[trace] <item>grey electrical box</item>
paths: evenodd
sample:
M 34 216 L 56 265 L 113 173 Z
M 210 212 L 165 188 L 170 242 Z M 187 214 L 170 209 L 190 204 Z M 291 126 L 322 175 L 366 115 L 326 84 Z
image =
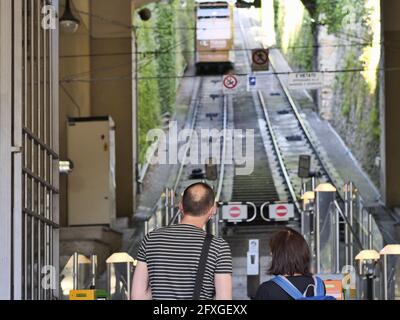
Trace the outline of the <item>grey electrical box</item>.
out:
M 116 217 L 116 210 L 115 155 L 115 126 L 111 117 L 96 117 L 94 118 L 74 118 L 69 120 L 67 132 L 68 144 L 68 158 L 72 160 L 74 164 L 74 169 L 68 177 L 68 226 L 96 225 L 111 225 Z

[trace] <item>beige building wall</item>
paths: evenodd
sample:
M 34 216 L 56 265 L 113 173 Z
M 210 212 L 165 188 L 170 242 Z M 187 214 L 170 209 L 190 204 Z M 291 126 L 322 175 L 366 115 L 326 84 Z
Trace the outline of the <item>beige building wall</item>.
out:
M 136 151 L 135 106 L 136 98 L 133 64 L 134 66 L 134 40 L 132 26 L 132 0 L 72 0 L 73 12 L 81 22 L 78 32 L 72 35 L 67 35 L 60 32 L 60 88 L 61 156 L 62 160 L 67 158 L 66 129 L 66 122 L 69 117 L 103 116 L 110 115 L 114 120 L 116 127 L 116 174 L 117 196 L 117 217 L 130 217 L 134 214 L 135 183 Z M 66 187 L 67 179 L 64 175 L 61 179 L 61 224 L 66 226 L 68 212 Z M 63 13 L 65 0 L 62 0 L 60 14 Z
M 81 21 L 81 25 L 76 33 L 71 35 L 60 32 L 60 86 L 59 90 L 60 106 L 60 156 L 62 160 L 67 159 L 67 119 L 70 117 L 84 117 L 90 115 L 91 100 L 91 96 L 90 92 L 91 88 L 90 83 L 86 83 L 75 80 L 90 76 L 89 72 L 91 68 L 90 53 L 90 20 L 88 15 L 82 14 L 74 11 L 75 16 Z M 60 221 L 61 225 L 67 225 L 67 177 L 63 175 L 60 178 Z M 73 7 L 77 10 L 83 12 L 90 12 L 90 0 L 74 0 Z M 64 12 L 65 0 L 60 1 L 60 16 Z M 71 81 L 67 82 L 68 78 Z
M 101 0 L 92 1 L 92 13 L 107 20 L 92 18 L 91 23 L 92 35 L 91 39 L 92 67 L 92 76 L 94 80 L 91 84 L 92 116 L 111 115 L 116 125 L 116 150 L 117 214 L 121 217 L 128 217 L 133 214 L 134 180 L 135 164 L 133 154 L 133 110 L 132 105 L 133 101 L 132 90 L 132 43 L 131 0 L 126 0 Z M 116 21 L 119 23 L 110 23 L 106 21 Z

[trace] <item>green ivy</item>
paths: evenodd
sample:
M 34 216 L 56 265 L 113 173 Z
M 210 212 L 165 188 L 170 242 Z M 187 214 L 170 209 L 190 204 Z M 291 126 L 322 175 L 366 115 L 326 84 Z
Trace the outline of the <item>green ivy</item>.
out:
M 290 65 L 294 68 L 299 69 L 299 71 L 308 71 L 312 70 L 313 62 L 314 43 L 313 30 L 310 14 L 306 10 L 302 26 L 297 34 L 290 40 L 288 53 L 286 53 L 286 57 Z M 282 47 L 282 38 L 284 23 L 283 23 L 285 15 L 285 9 L 280 0 L 274 0 L 275 21 L 277 45 Z
M 187 0 L 183 8 L 181 0 L 169 0 L 147 5 L 146 7 L 152 11 L 152 18 L 145 22 L 138 19 L 134 21 L 137 26 L 137 39 L 138 51 L 143 53 L 138 56 L 138 100 L 140 160 L 143 164 L 148 146 L 146 142 L 147 131 L 160 127 L 162 115 L 167 112 L 174 114 L 175 110 L 177 89 L 180 81 L 180 77 L 194 54 L 194 12 L 195 4 L 194 0 Z
M 365 0 L 316 0 L 318 23 L 327 27 L 329 33 L 337 34 L 342 32 L 348 19 L 352 17 L 355 23 L 364 23 L 367 12 L 365 6 Z

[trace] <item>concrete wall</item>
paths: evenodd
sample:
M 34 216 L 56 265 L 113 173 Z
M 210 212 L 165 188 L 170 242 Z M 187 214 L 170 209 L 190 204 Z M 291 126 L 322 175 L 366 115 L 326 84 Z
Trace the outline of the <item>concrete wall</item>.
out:
M 78 32 L 72 35 L 66 35 L 60 31 L 60 104 L 61 158 L 66 159 L 68 155 L 66 145 L 66 122 L 69 117 L 103 116 L 108 114 L 114 119 L 116 126 L 116 159 L 117 217 L 131 217 L 134 210 L 134 197 L 136 192 L 134 187 L 135 175 L 135 129 L 134 122 L 135 86 L 132 77 L 133 68 L 132 49 L 132 4 L 132 0 L 73 0 L 72 4 L 74 13 L 81 22 Z M 67 202 L 67 178 L 63 175 L 60 188 L 61 194 L 60 206 L 61 210 L 61 224 L 66 226 L 68 209 Z M 61 4 L 61 15 L 63 11 L 65 0 Z
M 67 159 L 67 134 L 66 136 L 67 120 L 70 117 L 84 117 L 90 115 L 91 102 L 90 83 L 79 82 L 72 80 L 68 83 L 63 80 L 70 79 L 88 77 L 91 68 L 90 53 L 90 20 L 88 15 L 81 14 L 74 12 L 81 22 L 81 26 L 75 34 L 69 35 L 60 31 L 60 88 L 59 92 L 60 104 L 60 155 L 61 159 Z M 63 175 L 60 178 L 60 223 L 65 226 L 67 222 L 67 177 Z M 83 12 L 90 12 L 90 0 L 81 0 L 72 2 L 75 9 Z M 62 15 L 64 10 L 65 0 L 62 0 L 60 4 L 60 11 Z
M 121 217 L 128 217 L 133 214 L 134 182 L 133 178 L 135 169 L 135 163 L 133 158 L 132 101 L 132 55 L 131 0 L 113 0 L 111 5 L 110 0 L 94 0 L 91 8 L 93 15 L 103 17 L 110 21 L 119 21 L 115 24 L 105 22 L 95 18 L 91 20 L 92 35 L 91 39 L 92 67 L 92 78 L 101 80 L 91 82 L 92 116 L 111 115 L 116 125 L 116 154 L 117 208 L 117 214 Z
M 400 115 L 400 109 L 399 105 L 400 97 L 400 92 L 399 88 L 400 82 L 400 52 L 396 47 L 400 40 L 400 20 L 397 15 L 400 11 L 400 1 L 396 0 L 382 0 L 382 12 L 384 45 L 384 65 L 386 70 L 385 75 L 385 85 L 384 90 L 385 100 L 382 121 L 382 125 L 384 132 L 382 139 L 383 149 L 382 170 L 383 192 L 386 203 L 389 207 L 400 207 L 400 135 L 399 131 Z

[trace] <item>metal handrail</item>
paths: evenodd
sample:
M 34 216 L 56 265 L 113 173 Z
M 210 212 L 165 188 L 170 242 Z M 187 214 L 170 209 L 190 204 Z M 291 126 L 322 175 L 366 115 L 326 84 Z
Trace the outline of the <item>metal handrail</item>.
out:
M 227 120 L 228 106 L 227 108 L 228 103 L 227 99 L 228 99 L 226 95 L 224 95 L 224 102 L 223 127 L 223 144 L 222 148 L 221 161 L 219 178 L 217 191 L 216 196 L 216 202 L 219 202 L 221 196 L 223 184 L 225 167 L 226 147 L 227 141 L 226 143 L 227 133 L 227 128 L 228 118 Z
M 314 152 L 315 157 L 318 159 L 319 163 L 328 179 L 331 184 L 338 190 L 339 189 L 321 157 L 320 157 L 318 148 L 316 147 L 312 138 L 298 110 L 297 104 L 292 97 L 288 89 L 284 83 L 281 76 L 278 73 L 277 78 L 283 90 L 291 108 L 296 117 L 297 120 L 303 132 L 311 147 Z M 270 62 L 272 70 L 276 72 L 274 60 L 271 56 L 270 58 Z M 342 195 L 337 190 L 337 194 L 343 203 L 344 201 Z
M 193 112 L 190 126 L 191 134 L 185 148 L 184 156 L 181 163 L 174 185 L 172 189 L 175 194 L 181 178 L 181 176 L 183 171 L 190 147 L 190 143 L 193 137 L 195 124 L 197 120 L 198 111 L 200 103 L 199 102 L 199 92 L 202 85 L 202 79 L 204 78 L 200 78 L 200 83 L 196 87 L 194 97 L 191 104 L 195 107 Z
M 305 136 L 314 152 L 314 154 L 317 158 L 329 181 L 336 189 L 336 194 L 343 203 L 345 203 L 345 200 L 342 195 L 339 191 L 340 190 L 336 184 L 320 155 L 318 150 L 314 143 L 308 130 L 298 110 L 296 103 L 292 97 L 287 87 L 283 82 L 282 78 L 278 75 L 277 77 L 282 88 L 296 117 L 300 125 Z M 339 211 L 341 216 L 347 225 L 351 233 L 352 234 L 361 250 L 363 250 L 362 242 L 352 227 L 352 224 L 344 214 L 337 200 L 335 200 L 335 205 Z M 274 64 L 273 58 L 270 57 L 271 66 L 274 71 L 276 71 Z
M 267 126 L 276 155 L 287 186 L 289 190 L 290 195 L 295 205 L 298 212 L 301 213 L 301 208 L 299 203 L 297 199 L 296 193 L 291 182 L 289 175 L 287 170 L 282 156 L 277 142 L 277 139 L 273 130 L 268 111 L 266 107 L 262 93 L 258 90 L 258 95 L 261 103 L 264 115 L 266 120 Z
M 270 219 L 265 217 L 264 213 L 264 209 L 268 204 L 269 206 L 270 202 L 265 202 L 267 203 L 262 204 L 260 208 L 260 215 L 263 220 L 267 222 L 271 222 L 271 220 Z
M 257 215 L 257 208 L 255 204 L 251 202 L 246 202 L 246 204 L 252 206 L 254 211 L 253 217 L 249 219 L 246 220 L 246 222 L 252 222 L 256 219 Z
M 298 202 L 297 197 L 291 182 L 279 148 L 275 134 L 273 130 L 268 111 L 267 110 L 262 93 L 259 89 L 257 92 L 267 124 L 268 131 L 269 131 L 273 146 L 282 172 L 291 197 L 299 214 L 301 211 L 300 205 Z M 246 37 L 243 25 L 239 18 L 239 24 L 243 37 L 246 47 L 249 48 L 248 41 Z M 250 53 L 247 53 L 248 59 L 244 60 L 246 61 L 247 69 L 251 70 L 250 63 L 249 65 L 249 60 L 251 60 Z
M 223 130 L 224 134 L 223 139 L 223 144 L 221 158 L 221 163 L 219 179 L 217 191 L 216 196 L 216 202 L 219 202 L 222 190 L 224 175 L 225 160 L 226 152 L 226 148 L 227 114 L 227 98 L 228 97 L 224 96 L 224 103 L 223 126 Z M 176 220 L 181 213 L 179 209 L 172 218 L 168 225 L 170 226 L 170 225 L 174 224 Z M 180 180 L 180 176 L 179 176 L 176 181 L 174 190 L 176 191 L 178 185 Z M 182 164 L 180 172 L 183 170 L 184 165 L 184 161 L 182 161 Z M 192 129 L 194 129 L 194 124 L 196 123 L 193 123 L 193 125 Z
M 361 240 L 359 238 L 353 228 L 352 225 L 346 216 L 343 212 L 338 203 L 336 199 L 334 202 L 334 204 L 340 215 L 343 219 L 347 225 L 354 238 L 355 238 L 360 250 L 364 250 Z

